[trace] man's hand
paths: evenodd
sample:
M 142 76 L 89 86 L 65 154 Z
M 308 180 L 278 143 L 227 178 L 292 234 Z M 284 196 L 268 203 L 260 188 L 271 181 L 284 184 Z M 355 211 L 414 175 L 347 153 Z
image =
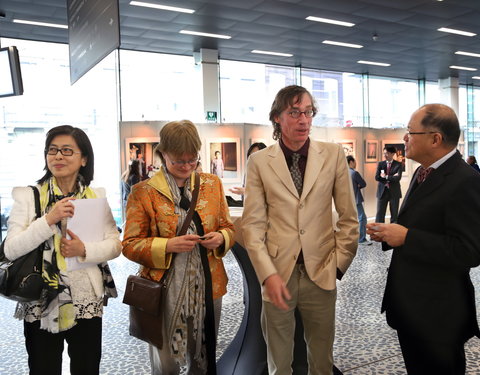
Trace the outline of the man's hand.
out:
M 290 300 L 291 296 L 287 288 L 285 283 L 278 274 L 273 274 L 267 278 L 264 282 L 264 286 L 268 297 L 273 304 L 278 308 L 285 311 L 289 309 L 288 305 L 286 304 L 285 299 Z
M 378 242 L 384 242 L 388 243 L 391 247 L 397 247 L 403 245 L 405 241 L 408 230 L 408 228 L 398 224 L 371 223 L 367 225 L 367 234 L 369 234 L 371 239 Z

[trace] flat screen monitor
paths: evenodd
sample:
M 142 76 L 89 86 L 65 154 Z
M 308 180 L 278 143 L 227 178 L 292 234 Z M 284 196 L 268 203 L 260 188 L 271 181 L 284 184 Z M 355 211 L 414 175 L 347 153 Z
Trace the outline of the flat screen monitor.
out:
M 0 49 L 0 97 L 14 96 L 23 94 L 23 85 L 21 73 L 19 57 L 17 48 L 13 46 Z

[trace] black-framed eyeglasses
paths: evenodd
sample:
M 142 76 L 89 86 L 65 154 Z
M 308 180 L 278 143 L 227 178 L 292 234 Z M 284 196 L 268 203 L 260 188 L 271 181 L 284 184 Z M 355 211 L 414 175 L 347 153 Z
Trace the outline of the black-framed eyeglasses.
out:
M 67 147 L 59 148 L 52 146 L 51 146 L 46 150 L 48 155 L 57 155 L 58 151 L 59 152 L 64 156 L 71 156 L 74 154 L 79 154 L 82 152 L 77 152 L 72 149 Z
M 315 112 L 315 111 L 310 109 L 305 111 L 293 110 L 287 113 L 293 118 L 295 119 L 299 118 L 303 113 L 305 116 L 305 117 L 310 118 L 314 117 L 316 113 Z

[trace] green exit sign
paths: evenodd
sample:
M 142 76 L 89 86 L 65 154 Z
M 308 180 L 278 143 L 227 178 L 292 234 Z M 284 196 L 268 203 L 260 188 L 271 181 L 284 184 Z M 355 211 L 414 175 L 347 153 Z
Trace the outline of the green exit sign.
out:
M 209 122 L 217 122 L 217 112 L 215 111 L 207 111 L 206 120 Z

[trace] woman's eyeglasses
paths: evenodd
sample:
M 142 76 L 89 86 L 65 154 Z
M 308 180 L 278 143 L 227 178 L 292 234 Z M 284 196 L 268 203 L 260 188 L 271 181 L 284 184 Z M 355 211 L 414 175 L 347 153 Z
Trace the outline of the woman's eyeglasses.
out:
M 58 151 L 59 152 L 64 156 L 71 156 L 74 154 L 79 154 L 82 152 L 77 152 L 70 148 L 65 147 L 61 148 L 56 148 L 58 147 L 51 146 L 46 150 L 48 155 L 57 155 Z

